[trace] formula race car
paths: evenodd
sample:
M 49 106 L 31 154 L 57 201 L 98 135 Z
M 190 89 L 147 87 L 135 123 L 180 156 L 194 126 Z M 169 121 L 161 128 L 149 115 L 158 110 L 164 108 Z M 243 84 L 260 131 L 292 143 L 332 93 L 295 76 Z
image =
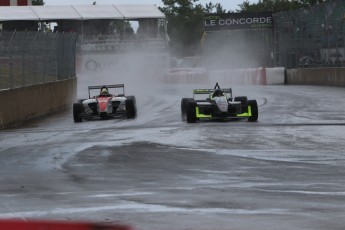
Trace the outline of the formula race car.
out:
M 115 85 L 91 86 L 88 87 L 89 95 L 89 99 L 79 99 L 78 102 L 73 104 L 73 117 L 75 122 L 80 122 L 84 119 L 90 119 L 99 118 L 103 119 L 108 118 L 119 118 L 124 117 L 130 119 L 135 118 L 137 113 L 136 106 L 136 101 L 134 96 L 125 96 L 124 89 L 124 84 L 117 84 Z M 115 94 L 116 90 L 121 92 L 119 94 Z M 114 91 L 111 93 L 108 91 L 110 90 Z
M 248 100 L 246 96 L 242 96 L 233 98 L 232 95 L 232 88 L 225 89 L 221 89 L 217 82 L 214 89 L 197 89 L 193 90 L 193 98 L 183 98 L 181 102 L 182 119 L 187 121 L 189 123 L 193 123 L 199 120 L 206 119 L 222 119 L 247 118 L 250 122 L 257 121 L 258 117 L 258 108 L 256 100 Z M 198 100 L 197 101 L 196 96 L 208 94 L 207 98 Z

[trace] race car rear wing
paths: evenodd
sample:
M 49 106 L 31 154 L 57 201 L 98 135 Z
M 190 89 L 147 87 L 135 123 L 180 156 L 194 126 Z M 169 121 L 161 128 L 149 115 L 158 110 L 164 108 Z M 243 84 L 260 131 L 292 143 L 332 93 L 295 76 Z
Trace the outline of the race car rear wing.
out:
M 90 86 L 88 87 L 89 95 L 89 99 L 90 97 L 90 90 L 97 89 L 102 89 L 103 87 L 107 87 L 108 89 L 111 88 L 120 88 L 124 89 L 121 91 L 123 91 L 122 95 L 125 95 L 124 88 L 124 84 L 114 84 L 112 85 L 108 85 L 94 86 Z
M 200 95 L 205 94 L 210 95 L 214 93 L 216 89 L 197 89 L 193 90 L 193 97 L 194 99 L 196 95 Z M 217 90 L 221 90 L 225 95 L 226 93 L 226 97 L 228 98 L 232 98 L 232 90 L 231 88 L 223 89 L 218 88 Z
M 124 88 L 124 84 L 116 84 L 112 85 L 108 85 L 96 86 L 90 86 L 87 88 L 92 89 L 100 89 L 104 87 L 104 86 L 108 88 Z
M 214 92 L 216 90 L 214 89 L 194 89 L 193 92 L 193 94 L 210 94 Z M 222 92 L 232 94 L 232 89 L 230 88 L 226 88 L 228 89 L 220 89 Z

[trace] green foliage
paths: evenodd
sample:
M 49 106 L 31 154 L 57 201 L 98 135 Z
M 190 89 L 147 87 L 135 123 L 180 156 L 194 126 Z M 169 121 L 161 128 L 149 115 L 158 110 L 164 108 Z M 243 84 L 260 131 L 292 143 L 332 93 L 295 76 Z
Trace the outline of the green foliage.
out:
M 323 0 L 260 0 L 256 3 L 250 3 L 249 0 L 245 0 L 242 4 L 239 5 L 240 9 L 239 11 L 242 12 L 276 12 L 292 10 L 298 9 L 302 7 L 307 7 L 323 2 Z
M 207 4 L 205 8 L 200 4 L 196 3 L 200 0 L 162 0 L 164 7 L 160 7 L 160 10 L 166 15 L 168 22 L 168 33 L 171 40 L 170 44 L 172 53 L 177 56 L 185 56 L 196 55 L 200 50 L 200 43 L 203 32 L 203 21 L 204 13 L 226 13 L 222 6 L 218 3 L 214 4 L 211 2 Z
M 129 21 L 123 21 L 115 20 L 111 22 L 110 23 L 110 29 L 112 33 L 121 34 L 123 34 L 123 32 L 127 35 L 132 35 L 134 32 L 134 30 L 131 25 Z
M 206 4 L 206 5 L 204 9 L 204 12 L 208 14 L 213 13 L 221 14 L 222 13 L 226 13 L 226 12 L 225 8 L 224 10 L 221 4 L 219 3 L 214 4 L 211 2 L 207 3 Z
M 46 3 L 42 0 L 32 0 L 32 5 L 43 5 Z
M 220 3 L 209 2 L 204 7 L 200 4 L 196 3 L 200 0 L 161 0 L 165 7 L 160 7 L 160 10 L 166 15 L 168 22 L 168 34 L 171 40 L 170 44 L 172 53 L 177 56 L 197 55 L 200 50 L 200 43 L 203 33 L 203 15 L 206 13 L 227 13 Z M 277 12 L 297 9 L 302 7 L 306 7 L 323 2 L 323 0 L 260 0 L 256 3 L 252 3 L 248 0 L 244 0 L 244 2 L 238 6 L 241 8 L 237 12 Z

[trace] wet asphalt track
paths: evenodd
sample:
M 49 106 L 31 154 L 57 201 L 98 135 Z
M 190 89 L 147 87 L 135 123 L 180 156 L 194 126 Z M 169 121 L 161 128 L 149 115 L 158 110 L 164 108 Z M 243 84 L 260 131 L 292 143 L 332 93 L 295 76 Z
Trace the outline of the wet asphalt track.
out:
M 183 229 L 290 230 L 345 229 L 345 223 L 345 92 L 343 88 L 304 86 L 233 86 L 234 96 L 247 96 L 251 99 L 257 99 L 259 106 L 259 121 L 255 123 L 240 121 L 187 124 L 180 120 L 180 102 L 182 97 L 190 97 L 192 89 L 200 85 L 152 85 L 147 90 L 129 92 L 137 97 L 138 117 L 134 120 L 108 120 L 73 123 L 71 111 L 27 125 L 22 128 L 0 132 L 0 219 L 15 218 L 24 219 L 84 220 L 102 223 L 126 223 L 139 230 L 157 229 Z

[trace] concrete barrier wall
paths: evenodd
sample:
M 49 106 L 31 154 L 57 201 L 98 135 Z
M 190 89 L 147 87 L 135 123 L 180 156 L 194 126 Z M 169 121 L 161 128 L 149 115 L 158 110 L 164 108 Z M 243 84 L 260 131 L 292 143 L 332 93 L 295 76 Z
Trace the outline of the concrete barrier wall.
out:
M 166 83 L 179 84 L 201 83 L 207 83 L 209 82 L 209 78 L 208 73 L 205 69 L 201 68 L 174 68 L 176 69 L 171 69 L 163 74 L 163 77 L 162 82 Z
M 215 70 L 207 71 L 202 68 L 179 68 L 171 69 L 163 75 L 163 83 L 209 83 L 213 84 L 216 82 L 223 84 L 234 84 L 257 85 L 265 85 L 284 84 L 285 68 L 281 67 L 275 68 L 267 68 L 262 67 L 258 68 L 236 69 Z
M 284 84 L 285 80 L 285 68 L 283 67 L 276 67 L 274 68 L 266 68 L 266 84 L 269 85 L 277 85 Z
M 265 85 L 266 83 L 266 69 L 261 67 L 259 68 L 235 69 L 210 71 L 209 76 L 210 74 L 210 81 L 213 85 L 215 81 L 223 84 L 230 85 L 234 84 L 239 85 Z
M 0 129 L 3 129 L 18 126 L 30 120 L 65 110 L 71 107 L 75 99 L 77 88 L 77 78 L 35 85 L 26 87 L 4 90 L 0 90 Z
M 286 79 L 285 84 L 305 85 L 311 85 L 334 86 L 338 86 L 345 87 L 345 68 L 306 68 L 304 69 L 290 69 L 286 70 Z
M 200 71 L 200 69 L 192 68 L 187 71 L 171 71 L 164 75 L 163 81 L 166 83 L 212 83 L 217 82 L 225 84 L 240 84 L 263 85 L 289 84 L 304 85 L 340 86 L 345 88 L 345 68 L 312 68 L 290 69 L 286 69 L 282 67 L 278 67 L 276 68 L 264 68 L 242 69 L 223 70 L 211 71 Z

